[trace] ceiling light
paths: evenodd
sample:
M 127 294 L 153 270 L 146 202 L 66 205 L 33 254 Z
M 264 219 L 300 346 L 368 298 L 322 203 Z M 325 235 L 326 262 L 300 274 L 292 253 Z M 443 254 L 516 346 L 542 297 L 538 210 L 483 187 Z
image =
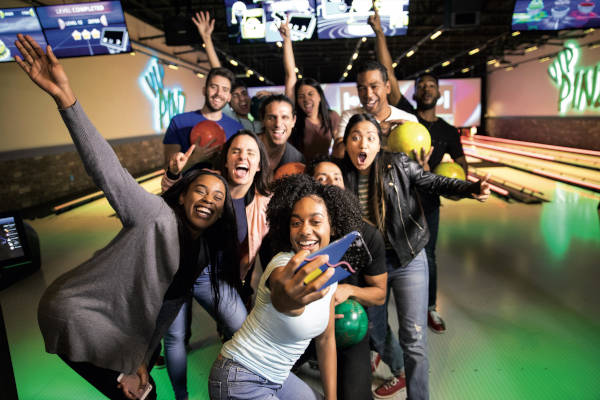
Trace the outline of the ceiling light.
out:
M 345 73 L 344 71 L 343 76 L 345 79 L 348 75 L 348 73 L 346 72 Z
M 464 68 L 460 71 L 463 73 L 465 73 L 469 72 L 470 68 L 468 67 Z
M 424 71 L 426 73 L 430 73 L 431 72 L 431 68 L 430 70 L 429 68 Z
M 434 40 L 442 34 L 442 30 L 439 30 L 437 31 L 433 34 L 430 36 L 431 41 L 432 40 Z
M 597 43 L 593 43 L 589 45 L 590 50 L 591 49 L 594 49 L 600 47 L 600 42 L 595 42 Z
M 135 56 L 137 54 L 135 53 L 137 52 L 134 51 L 130 52 L 131 57 L 132 56 Z
M 202 43 L 202 47 L 205 48 L 206 48 L 206 44 L 204 43 Z
M 298 79 L 302 79 L 303 76 L 300 74 L 297 75 Z
M 254 74 L 254 71 L 249 69 L 246 71 L 247 76 L 250 76 Z
M 169 68 L 174 70 L 178 70 L 179 67 L 178 66 L 173 64 L 169 64 L 168 67 Z
M 262 76 L 259 76 L 258 78 L 261 82 L 265 80 L 266 79 Z
M 296 67 L 294 68 L 295 72 L 295 73 L 299 73 L 299 69 Z
M 547 56 L 540 58 L 538 61 L 541 63 L 548 61 L 552 58 L 548 56 Z
M 413 54 L 414 56 L 415 51 L 416 50 L 412 49 L 410 50 L 406 53 L 406 57 L 408 58 L 412 56 Z
M 202 79 L 203 78 L 206 76 L 202 73 L 199 72 L 197 73 L 196 74 L 197 77 Z
M 282 46 L 282 42 L 278 41 L 276 43 L 277 47 L 281 48 Z
M 441 64 L 442 67 L 446 67 L 446 66 L 450 65 L 451 61 L 447 60 L 445 61 Z
M 367 38 L 366 37 L 362 37 L 361 41 L 364 43 L 365 41 L 366 43 Z
M 481 50 L 478 48 L 476 48 L 471 50 L 467 53 L 470 55 L 473 55 L 478 53 Z
M 488 60 L 487 63 L 489 65 L 491 65 L 497 63 L 497 60 L 495 59 L 490 59 L 492 60 Z
M 352 65 L 350 64 L 349 65 L 348 64 L 346 68 L 348 71 L 352 69 Z
M 394 62 L 392 65 L 393 68 L 396 68 L 398 64 L 397 62 Z
M 229 60 L 229 61 L 231 65 L 236 66 L 238 66 L 238 62 L 236 60 L 232 59 Z
M 538 49 L 539 48 L 535 45 L 530 47 L 526 49 L 525 48 L 525 53 L 529 53 L 534 51 Z
M 510 67 L 506 67 L 505 70 L 506 71 L 510 71 L 514 70 L 514 66 L 508 66 Z
M 585 30 L 584 33 L 587 34 L 594 32 L 594 28 L 589 28 Z
M 359 54 L 357 53 L 359 52 L 355 52 L 352 56 L 352 60 L 356 60 L 357 59 Z
M 512 31 L 512 36 L 515 37 L 519 35 L 520 35 L 520 31 L 514 31 L 513 33 Z

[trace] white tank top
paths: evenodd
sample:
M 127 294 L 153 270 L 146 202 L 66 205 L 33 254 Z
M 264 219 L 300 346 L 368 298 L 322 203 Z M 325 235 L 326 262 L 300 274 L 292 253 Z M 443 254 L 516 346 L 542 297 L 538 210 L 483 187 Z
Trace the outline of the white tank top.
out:
M 337 287 L 337 283 L 331 285 L 329 291 L 324 297 L 305 306 L 304 312 L 298 316 L 289 316 L 281 313 L 275 309 L 271 301 L 271 293 L 265 282 L 275 268 L 285 266 L 295 253 L 278 253 L 268 265 L 260 280 L 255 305 L 240 329 L 235 334 L 232 339 L 224 344 L 221 353 L 224 357 L 234 360 L 248 369 L 274 383 L 282 384 L 288 376 L 292 367 L 299 357 L 303 354 L 311 339 L 323 333 L 327 327 L 329 320 L 331 298 Z

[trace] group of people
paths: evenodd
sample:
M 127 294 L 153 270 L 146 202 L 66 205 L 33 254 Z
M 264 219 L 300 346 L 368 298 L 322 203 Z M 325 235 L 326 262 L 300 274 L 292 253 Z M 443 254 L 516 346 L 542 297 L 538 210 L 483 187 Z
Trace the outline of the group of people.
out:
M 429 171 L 447 153 L 466 167 L 455 130 L 434 114 L 439 92 L 436 78 L 428 74 L 416 80 L 417 115 L 389 105 L 397 86 L 377 14 L 368 20 L 377 36 L 378 61 L 369 61 L 357 68 L 357 88 L 362 106 L 339 115 L 329 107 L 319 83 L 313 79 L 296 80 L 293 51 L 287 22 L 279 28 L 284 41 L 285 94 L 262 93 L 259 119 L 250 115 L 248 89 L 220 64 L 211 39 L 214 22 L 207 13 L 198 13 L 193 20 L 203 38 L 211 66 L 203 92 L 206 104 L 199 110 L 174 116 L 164 137 L 166 168 L 162 181 L 163 195 L 157 196 L 143 190 L 120 164 L 114 152 L 86 116 L 50 46 L 42 50 L 32 37 L 19 35 L 16 44 L 22 55 L 15 60 L 31 79 L 54 99 L 87 171 L 106 196 L 124 226 L 113 241 L 80 266 L 64 274 L 51 284 L 40 301 L 38 319 L 48 352 L 54 353 L 107 397 L 137 399 L 152 384 L 148 399 L 156 398 L 156 387 L 149 373 L 159 355 L 163 337 L 167 368 L 176 399 L 188 398 L 185 336 L 192 296 L 215 319 L 224 344 L 211 369 L 208 384 L 210 399 L 320 399 L 323 395 L 297 377 L 291 370 L 309 347 L 315 348 L 325 399 L 365 399 L 390 396 L 406 385 L 408 399 L 428 399 L 427 319 L 441 321 L 435 310 L 435 286 L 431 286 L 439 211 L 439 195 L 485 201 L 490 194 L 487 181 L 468 182 L 439 176 Z M 323 255 L 299 267 L 307 256 L 352 231 L 360 231 L 373 258 L 358 274 L 320 290 L 334 272 L 332 267 L 308 284 L 304 279 L 328 260 Z M 366 306 L 371 326 L 364 339 L 348 348 L 335 349 L 335 306 L 350 298 Z M 432 132 L 433 152 L 415 155 L 417 162 L 404 153 L 387 152 L 384 145 L 392 127 L 408 120 L 421 122 Z M 189 142 L 190 129 L 205 119 L 222 125 L 228 141 L 221 147 Z M 373 392 L 371 388 L 372 352 L 388 364 L 394 376 Z M 305 172 L 273 181 L 273 171 L 290 162 L 306 163 Z M 387 304 L 391 293 L 396 301 L 399 325 L 398 338 L 388 325 Z

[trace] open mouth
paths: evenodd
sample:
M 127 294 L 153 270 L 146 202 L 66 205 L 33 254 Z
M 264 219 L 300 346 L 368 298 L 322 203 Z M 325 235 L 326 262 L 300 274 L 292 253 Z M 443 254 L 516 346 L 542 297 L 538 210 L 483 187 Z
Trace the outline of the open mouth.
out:
M 371 100 L 367 102 L 365 106 L 366 109 L 370 110 L 376 107 L 377 103 L 377 100 Z
M 317 250 L 318 250 L 319 241 L 317 240 L 305 240 L 297 242 L 297 243 L 300 250 L 307 250 L 312 253 L 313 252 Z
M 234 176 L 237 178 L 244 178 L 247 176 L 249 169 L 247 166 L 243 165 L 239 165 L 235 167 L 234 172 Z
M 358 155 L 358 160 L 359 164 L 364 164 L 367 158 L 367 153 L 365 152 L 360 152 Z
M 194 212 L 198 217 L 203 219 L 207 219 L 211 217 L 213 213 L 213 210 L 205 206 L 198 206 L 194 207 Z

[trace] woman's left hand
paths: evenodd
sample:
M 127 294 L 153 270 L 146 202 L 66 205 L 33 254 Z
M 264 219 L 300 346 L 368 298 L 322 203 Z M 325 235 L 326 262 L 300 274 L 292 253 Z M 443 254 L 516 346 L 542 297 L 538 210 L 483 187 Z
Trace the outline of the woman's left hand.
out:
M 133 400 L 137 399 L 142 396 L 143 393 L 149 380 L 149 376 L 145 365 L 143 363 L 138 369 L 135 374 L 123 375 L 120 382 L 117 387 L 121 389 L 126 397 Z
M 489 172 L 480 182 L 480 193 L 478 194 L 473 194 L 472 196 L 476 199 L 481 202 L 485 202 L 488 199 L 491 192 L 490 188 L 490 184 L 488 182 L 490 176 Z

